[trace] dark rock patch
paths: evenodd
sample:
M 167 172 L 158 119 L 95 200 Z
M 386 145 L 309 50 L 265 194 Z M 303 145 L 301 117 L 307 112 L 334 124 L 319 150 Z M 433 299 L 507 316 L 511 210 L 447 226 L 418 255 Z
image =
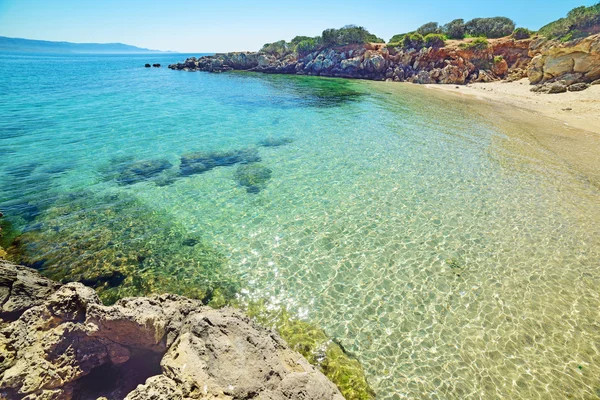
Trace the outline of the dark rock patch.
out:
M 166 170 L 171 168 L 172 164 L 167 160 L 161 159 L 149 160 L 137 161 L 124 166 L 116 178 L 116 181 L 121 185 L 129 185 L 144 181 L 154 177 Z
M 293 142 L 293 139 L 285 137 L 275 138 L 277 137 L 269 137 L 259 142 L 258 145 L 264 147 L 276 147 L 283 146 L 289 144 Z
M 237 164 L 248 164 L 258 162 L 261 160 L 256 149 L 250 148 L 238 150 L 219 152 L 198 152 L 186 154 L 181 157 L 180 173 L 184 176 L 202 173 L 221 166 L 229 166 Z
M 271 178 L 272 170 L 259 164 L 251 164 L 249 165 L 243 165 L 239 166 L 235 173 L 234 178 L 239 185 L 246 187 L 246 191 L 249 193 L 256 194 L 265 188 L 267 183 Z

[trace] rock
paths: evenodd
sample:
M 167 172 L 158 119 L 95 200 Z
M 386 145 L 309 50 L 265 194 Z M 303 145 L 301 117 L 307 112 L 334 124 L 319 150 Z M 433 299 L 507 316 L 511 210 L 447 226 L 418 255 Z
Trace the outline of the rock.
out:
M 152 67 L 159 68 L 161 67 L 161 64 L 157 63 L 153 64 L 152 63 Z
M 174 295 L 122 299 L 113 306 L 102 306 L 95 292 L 79 283 L 71 283 L 61 287 L 33 273 L 8 263 L 0 263 L 0 274 L 4 287 L 15 287 L 24 275 L 39 283 L 36 287 L 52 288 L 52 293 L 45 292 L 44 299 L 39 298 L 41 292 L 31 289 L 35 296 L 18 319 L 1 326 L 0 337 L 0 398 L 53 399 L 92 398 L 161 399 L 206 398 L 239 399 L 259 398 L 268 399 L 344 400 L 339 391 L 324 375 L 288 346 L 275 332 L 259 327 L 239 311 L 228 308 L 217 310 L 204 306 L 201 302 Z
M 57 290 L 60 285 L 46 279 L 42 278 L 30 268 L 15 265 L 6 261 L 0 260 L 0 318 L 8 321 L 17 319 L 24 311 L 47 300 L 50 294 Z
M 565 83 L 563 82 L 557 82 L 553 83 L 549 86 L 548 93 L 551 94 L 563 93 L 567 91 L 567 87 Z
M 121 185 L 129 185 L 144 181 L 156 176 L 162 172 L 172 167 L 172 164 L 167 160 L 160 159 L 156 160 L 149 160 L 137 161 L 126 165 L 121 168 L 120 172 L 116 178 L 116 181 Z
M 146 63 L 145 66 L 146 68 L 150 68 L 152 66 L 150 64 Z
M 568 86 L 568 90 L 572 92 L 582 91 L 590 87 L 590 84 L 585 83 L 581 82 L 582 83 L 578 83 L 572 84 Z
M 598 80 L 594 80 L 593 83 L 592 81 L 590 85 L 600 85 L 600 79 L 596 79 Z
M 240 150 L 217 152 L 198 152 L 186 154 L 181 157 L 180 171 L 182 175 L 187 176 L 194 174 L 199 174 L 220 166 L 231 166 L 239 163 L 246 164 L 259 162 L 260 158 L 256 149 L 249 148 Z
M 264 189 L 272 174 L 272 170 L 259 164 L 251 164 L 249 165 L 242 165 L 238 167 L 234 176 L 235 180 L 242 186 L 246 187 L 247 193 L 257 193 Z
M 277 147 L 281 146 L 286 145 L 293 142 L 293 139 L 285 137 L 270 137 L 265 139 L 264 139 L 258 143 L 259 146 L 266 147 Z
M 584 38 L 563 43 L 545 40 L 533 42 L 530 49 L 530 53 L 536 53 L 528 68 L 528 76 L 532 84 L 533 83 L 561 80 L 565 80 L 569 85 L 574 83 L 585 82 L 590 82 L 600 78 L 600 34 L 595 34 Z

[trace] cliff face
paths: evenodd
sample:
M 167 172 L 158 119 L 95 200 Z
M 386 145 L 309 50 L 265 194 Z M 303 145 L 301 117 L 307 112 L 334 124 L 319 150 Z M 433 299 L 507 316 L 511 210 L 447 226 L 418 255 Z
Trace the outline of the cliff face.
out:
M 579 82 L 589 83 L 600 79 L 600 33 L 584 38 L 565 43 L 543 40 L 539 40 L 532 43 L 530 52 L 533 57 L 528 69 L 527 74 L 532 84 L 563 80 L 567 86 Z
M 40 277 L 35 271 L 0 261 L 0 302 L 2 309 L 0 324 L 0 399 L 44 399 L 99 398 L 103 396 L 109 399 L 202 399 L 207 398 L 230 399 L 316 399 L 344 400 L 339 391 L 325 376 L 294 351 L 275 333 L 257 326 L 246 316 L 232 309 L 217 310 L 204 306 L 200 302 L 173 295 L 123 299 L 112 306 L 102 306 L 94 290 L 76 282 L 62 286 Z
M 244 70 L 268 73 L 309 75 L 380 80 L 406 81 L 416 83 L 432 83 L 463 84 L 471 82 L 489 82 L 503 79 L 516 80 L 528 76 L 533 84 L 567 78 L 568 84 L 591 81 L 600 78 L 600 62 L 598 58 L 599 34 L 584 39 L 561 44 L 554 41 L 528 39 L 518 40 L 507 38 L 490 40 L 488 46 L 469 46 L 469 42 L 450 41 L 444 48 L 424 48 L 420 50 L 396 48 L 389 49 L 383 45 L 356 45 L 322 50 L 300 57 L 294 53 L 279 57 L 263 53 L 243 52 L 229 53 L 199 58 L 189 58 L 183 63 L 170 65 L 169 68 L 177 70 L 220 72 L 231 70 Z
M 489 47 L 482 49 L 463 49 L 456 44 L 440 48 L 424 48 L 420 50 L 395 48 L 389 49 L 383 45 L 357 45 L 323 50 L 300 57 L 294 53 L 279 58 L 268 54 L 247 52 L 219 54 L 198 59 L 191 58 L 180 64 L 169 65 L 169 68 L 178 70 L 220 72 L 231 70 L 247 70 L 268 73 L 310 75 L 381 80 L 407 81 L 418 83 L 452 83 L 463 84 L 467 82 L 492 81 L 504 78 L 509 71 L 523 75 L 522 69 L 531 61 L 528 52 L 530 40 L 520 40 L 505 39 L 491 41 Z

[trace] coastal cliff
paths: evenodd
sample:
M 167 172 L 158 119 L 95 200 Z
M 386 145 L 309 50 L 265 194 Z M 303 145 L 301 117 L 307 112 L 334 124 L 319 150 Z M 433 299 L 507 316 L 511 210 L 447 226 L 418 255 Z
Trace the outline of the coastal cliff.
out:
M 223 53 L 197 58 L 189 58 L 182 63 L 168 65 L 172 70 L 219 72 L 235 70 L 279 74 L 289 74 L 381 80 L 402 81 L 424 84 L 440 83 L 445 84 L 461 84 L 507 80 L 511 81 L 529 77 L 531 84 L 566 81 L 566 86 L 578 83 L 590 83 L 600 78 L 600 33 L 564 43 L 543 38 L 531 38 L 519 40 L 510 37 L 486 40 L 468 39 L 461 41 L 450 41 L 443 47 L 406 48 L 398 46 L 378 44 L 350 45 L 323 49 L 304 56 L 294 52 L 280 57 L 262 52 L 243 52 Z
M 0 260 L 0 399 L 70 399 L 74 398 L 147 399 L 217 398 L 222 399 L 288 399 L 343 400 L 341 393 L 324 375 L 290 347 L 274 332 L 260 327 L 239 311 L 227 308 L 218 310 L 205 306 L 201 302 L 176 295 L 165 295 L 123 299 L 112 306 L 103 306 L 94 290 L 79 283 L 70 283 L 62 286 L 38 275 L 34 270 Z

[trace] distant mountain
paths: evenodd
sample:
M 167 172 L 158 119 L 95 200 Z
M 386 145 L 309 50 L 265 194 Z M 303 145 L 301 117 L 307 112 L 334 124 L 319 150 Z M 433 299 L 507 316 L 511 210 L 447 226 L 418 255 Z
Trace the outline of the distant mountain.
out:
M 98 43 L 81 43 L 59 42 L 4 37 L 0 36 L 0 51 L 17 52 L 65 53 L 102 53 L 106 54 L 127 53 L 135 53 L 139 54 L 152 53 L 166 53 L 162 51 L 148 49 L 119 43 L 108 43 L 104 44 Z

